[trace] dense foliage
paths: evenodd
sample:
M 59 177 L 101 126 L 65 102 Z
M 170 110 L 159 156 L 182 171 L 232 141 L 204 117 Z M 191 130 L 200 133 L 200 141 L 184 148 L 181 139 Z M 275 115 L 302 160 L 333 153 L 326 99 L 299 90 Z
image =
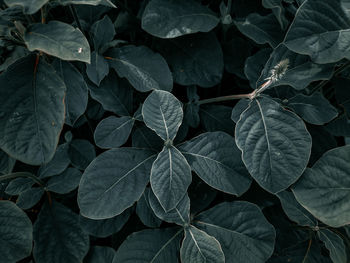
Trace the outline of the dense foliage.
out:
M 350 260 L 350 134 L 350 0 L 30 0 L 0 0 L 0 262 L 73 263 L 138 263 L 151 262 L 168 263 L 235 262 L 240 263 L 323 262 L 346 263 Z

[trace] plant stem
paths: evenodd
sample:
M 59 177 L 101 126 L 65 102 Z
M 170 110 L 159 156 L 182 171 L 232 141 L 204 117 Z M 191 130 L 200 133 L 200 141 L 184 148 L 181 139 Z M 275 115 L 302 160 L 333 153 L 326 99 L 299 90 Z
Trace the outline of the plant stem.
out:
M 42 187 L 45 187 L 45 184 L 41 179 L 34 175 L 30 173 L 26 172 L 16 172 L 18 173 L 5 174 L 7 175 L 0 176 L 0 182 L 3 181 L 18 178 L 20 177 L 25 178 L 29 178 L 31 179 Z
M 205 104 L 209 103 L 218 102 L 234 100 L 238 99 L 247 98 L 251 98 L 250 92 L 249 94 L 244 94 L 232 95 L 219 97 L 207 99 L 201 100 L 196 103 L 199 105 Z

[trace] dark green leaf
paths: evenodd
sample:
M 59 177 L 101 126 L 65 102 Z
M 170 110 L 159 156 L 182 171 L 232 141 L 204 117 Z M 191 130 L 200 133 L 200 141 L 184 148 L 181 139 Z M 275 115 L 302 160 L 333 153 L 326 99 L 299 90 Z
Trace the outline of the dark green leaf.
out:
M 164 143 L 164 141 L 153 131 L 147 127 L 143 125 L 141 126 L 138 125 L 134 131 L 132 135 L 132 147 L 141 148 L 148 148 L 158 152 L 162 150 Z
M 342 105 L 345 109 L 348 117 L 350 117 L 350 95 L 348 87 L 349 87 L 350 83 L 350 79 L 346 78 L 339 78 L 341 77 L 332 80 L 333 84 L 334 82 L 335 90 L 335 96 L 338 103 Z
M 282 29 L 285 29 L 288 24 L 289 21 L 287 19 L 285 15 L 285 11 L 283 5 L 283 1 L 281 0 L 262 0 L 262 5 L 266 8 L 272 9 L 273 14 L 274 14 L 278 21 Z
M 40 187 L 32 187 L 34 188 L 30 188 L 20 193 L 18 197 L 16 202 L 17 206 L 24 210 L 30 209 L 31 208 L 38 203 L 44 194 L 44 189 Z
M 0 241 L 1 261 L 8 263 L 15 263 L 24 258 L 30 255 L 32 250 L 33 230 L 32 224 L 30 220 L 24 212 L 16 206 L 13 202 L 7 201 L 0 201 Z
M 151 0 L 146 7 L 143 13 L 141 28 L 153 35 L 162 38 L 173 38 L 187 34 L 190 34 L 198 32 L 208 32 L 214 28 L 219 23 L 219 19 L 216 14 L 206 7 L 195 1 L 191 0 Z
M 122 213 L 127 208 L 140 198 L 145 188 L 149 181 L 149 176 L 152 163 L 154 159 L 154 152 L 149 150 L 130 148 L 115 148 L 107 151 L 101 154 L 88 166 L 83 175 L 80 184 L 78 194 L 78 203 L 83 216 L 93 219 L 105 219 L 113 217 Z
M 150 205 L 149 200 L 149 196 L 150 188 L 147 187 L 141 197 L 137 203 L 136 209 L 136 213 L 140 219 L 143 224 L 149 227 L 158 227 L 162 224 L 162 220 L 157 217 L 154 213 Z
M 113 40 L 115 33 L 114 25 L 110 19 L 106 14 L 103 19 L 97 21 L 92 25 L 91 32 L 93 40 L 95 52 L 100 53 L 99 50 L 107 43 Z
M 46 4 L 49 0 L 30 0 L 32 1 L 24 0 L 4 0 L 5 4 L 6 4 L 10 7 L 17 6 L 21 6 L 23 10 L 23 13 L 31 15 L 32 14 L 36 13 L 42 6 Z
M 81 139 L 74 139 L 70 142 L 68 151 L 69 155 L 72 165 L 79 169 L 84 170 L 91 162 L 96 156 L 94 145 L 92 145 L 89 141 Z
M 50 55 L 55 56 L 63 60 L 75 60 L 90 63 L 90 47 L 88 41 L 80 30 L 75 28 L 68 24 L 58 21 L 51 21 L 47 24 L 33 24 L 28 28 L 24 38 L 25 43 L 30 51 L 38 50 L 46 53 Z
M 61 204 L 55 201 L 50 206 L 47 202 L 42 208 L 34 225 L 34 246 L 33 255 L 36 263 L 63 263 L 61 262 L 70 263 L 76 263 L 81 262 L 88 251 L 89 247 L 89 238 L 80 227 L 78 215 L 72 212 L 72 211 Z
M 266 190 L 272 193 L 277 193 L 287 188 L 297 180 L 301 176 L 305 169 L 309 159 L 311 151 L 311 137 L 306 128 L 304 123 L 297 115 L 290 111 L 284 109 L 275 101 L 267 97 L 258 97 L 250 103 L 249 108 L 244 111 L 236 125 L 236 141 L 237 145 L 242 151 L 242 158 L 248 170 L 254 179 Z
M 102 5 L 115 8 L 117 7 L 109 0 L 55 0 L 58 1 L 60 4 L 65 5 L 73 4 L 82 5 L 91 5 L 95 6 L 98 5 Z
M 347 117 L 346 114 L 343 114 L 341 115 L 326 125 L 325 127 L 328 132 L 335 136 L 344 136 L 349 137 L 350 135 L 350 121 Z
M 47 163 L 43 165 L 41 165 L 38 171 L 38 176 L 41 178 L 45 178 L 60 174 L 61 173 L 67 168 L 70 163 L 70 161 L 68 153 L 69 144 L 68 143 L 64 143 L 64 144 L 59 145 L 56 150 L 55 154 L 51 160 Z
M 250 101 L 249 99 L 242 99 L 240 100 L 239 100 L 237 104 L 236 104 L 232 110 L 231 117 L 232 120 L 236 123 L 238 122 L 242 113 L 248 108 Z
M 85 263 L 112 263 L 116 252 L 115 251 L 114 249 L 110 247 L 100 246 L 93 246 L 90 250 L 88 254 L 84 260 Z
M 210 132 L 219 131 L 223 131 L 233 136 L 234 132 L 235 126 L 231 119 L 231 116 L 232 108 L 227 106 L 221 105 L 205 105 L 200 107 L 200 114 L 201 124 L 205 130 Z
M 325 228 L 326 229 L 321 229 L 317 232 L 319 237 L 324 243 L 327 249 L 329 250 L 331 259 L 335 263 L 348 263 L 347 258 L 346 249 L 343 241 L 341 237 L 330 230 Z
M 47 163 L 53 157 L 61 130 L 64 122 L 64 107 L 65 86 L 52 67 L 43 60 L 39 58 L 38 64 L 35 56 L 30 55 L 13 63 L 5 72 L 0 75 L 0 147 L 11 156 L 23 162 L 34 165 L 39 165 L 43 163 Z
M 10 181 L 5 190 L 5 192 L 9 195 L 17 195 L 27 190 L 33 186 L 35 182 L 30 178 L 17 178 L 15 179 Z
M 52 177 L 48 180 L 46 188 L 49 191 L 61 194 L 65 194 L 70 192 L 77 188 L 79 184 L 82 174 L 78 169 L 69 167 L 71 168 L 68 168 L 62 173 L 58 175 Z
M 0 174 L 6 174 L 11 173 L 15 165 L 16 160 L 10 156 L 0 149 Z
M 184 118 L 186 122 L 189 126 L 193 128 L 197 128 L 198 127 L 200 122 L 199 109 L 199 105 L 194 103 L 186 103 L 184 109 Z
M 91 64 L 87 64 L 86 67 L 86 71 L 87 75 L 92 82 L 98 86 L 99 86 L 102 80 L 108 75 L 109 71 L 109 65 L 106 59 L 95 51 L 94 50 L 91 54 Z

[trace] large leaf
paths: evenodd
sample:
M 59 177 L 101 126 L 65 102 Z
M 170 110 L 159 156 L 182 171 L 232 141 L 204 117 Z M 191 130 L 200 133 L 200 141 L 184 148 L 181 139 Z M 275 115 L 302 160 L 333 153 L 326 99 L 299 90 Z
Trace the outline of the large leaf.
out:
M 98 5 L 102 5 L 115 8 L 117 7 L 109 0 L 55 0 L 58 1 L 60 4 L 65 5 L 73 4 L 82 5 L 91 5 L 95 6 Z
M 327 152 L 315 163 L 311 169 L 307 169 L 300 179 L 292 188 L 294 194 L 299 203 L 312 214 L 324 223 L 333 227 L 339 227 L 350 223 L 350 179 L 349 175 L 350 167 L 350 146 L 343 146 L 331 150 Z
M 137 263 L 178 263 L 178 255 L 180 248 L 180 242 L 183 230 L 176 228 L 167 228 L 163 229 L 151 229 L 145 230 L 131 234 L 122 244 L 117 251 L 113 263 L 124 263 L 128 262 Z
M 87 106 L 88 100 L 88 88 L 85 81 L 80 73 L 71 63 L 59 60 L 55 60 L 53 64 L 54 67 L 65 83 L 67 92 L 65 102 L 65 113 L 66 111 L 65 123 L 71 126 L 75 123 L 80 116 L 85 112 Z
M 263 263 L 271 256 L 274 248 L 275 238 L 275 232 L 274 228 L 265 218 L 262 212 L 256 205 L 243 201 L 230 202 L 222 203 L 198 215 L 194 220 L 194 224 L 199 228 L 217 239 L 220 243 L 225 256 L 226 262 L 232 262 L 243 263 L 250 262 Z
M 350 21 L 342 5 L 344 0 L 323 1 L 313 0 L 306 0 L 300 7 L 288 31 L 284 42 L 288 48 L 295 52 L 311 56 L 311 59 L 317 63 L 330 63 L 338 61 L 344 58 L 350 58 L 349 52 L 348 51 L 350 47 Z
M 168 92 L 164 91 L 153 91 L 147 98 L 144 103 L 142 109 L 142 113 L 143 119 L 145 123 L 148 127 L 156 132 L 164 141 L 169 140 L 174 140 L 175 137 L 182 122 L 183 116 L 183 112 L 181 104 L 179 100 L 175 96 Z
M 159 41 L 160 48 L 163 54 L 170 66 L 173 74 L 174 80 L 178 84 L 186 86 L 191 85 L 197 85 L 203 87 L 211 87 L 220 83 L 224 68 L 223 53 L 219 41 L 214 33 L 209 33 L 207 34 L 198 34 L 181 37 L 168 41 Z
M 35 56 L 31 55 L 17 61 L 8 68 L 5 72 L 0 75 L 0 147 L 11 156 L 23 162 L 35 165 L 39 165 L 47 162 L 53 157 L 61 130 L 64 122 L 64 107 L 65 86 L 62 80 L 58 76 L 53 68 L 42 59 L 36 60 Z
M 116 148 L 121 146 L 127 141 L 130 134 L 135 121 L 132 117 L 125 116 L 118 118 L 114 116 L 110 116 L 102 120 L 97 126 L 94 134 L 94 138 L 97 146 L 101 148 Z
M 142 28 L 149 33 L 155 36 L 163 38 L 174 38 L 182 35 L 200 32 L 208 32 L 214 28 L 218 24 L 219 20 L 215 13 L 206 7 L 195 1 L 191 0 L 151 0 L 145 8 L 142 18 Z
M 0 244 L 1 262 L 11 263 L 15 263 L 26 257 L 30 255 L 32 250 L 33 228 L 30 220 L 24 212 L 16 206 L 13 202 L 7 201 L 0 201 Z
M 78 192 L 78 202 L 80 209 L 82 215 L 92 219 L 105 219 L 113 217 L 122 213 L 127 208 L 140 198 L 145 188 L 149 181 L 149 176 L 152 163 L 154 159 L 154 152 L 149 150 L 130 148 L 117 148 L 105 152 L 101 154 L 88 166 L 83 175 L 80 184 Z
M 46 4 L 49 0 L 4 0 L 5 4 L 11 7 L 14 6 L 21 6 L 25 14 L 29 14 L 30 15 L 36 13 L 42 6 Z
M 225 259 L 223 251 L 222 251 L 220 243 L 213 237 L 191 225 L 185 229 L 185 237 L 182 243 L 181 250 L 180 249 L 181 262 L 186 263 L 199 263 L 203 262 L 210 263 L 224 263 Z
M 251 183 L 251 179 L 241 159 L 241 153 L 237 147 L 233 138 L 225 133 L 221 132 L 212 132 L 210 133 L 204 133 L 181 145 L 179 149 L 184 155 L 188 161 L 192 169 L 201 179 L 214 188 L 224 192 L 236 195 L 242 195 L 249 187 Z
M 130 45 L 119 48 L 114 48 L 107 52 L 107 56 L 105 57 L 109 62 L 111 66 L 117 72 L 119 76 L 127 78 L 135 89 L 141 92 L 146 92 L 152 90 L 164 90 L 171 91 L 173 86 L 173 81 L 171 73 L 166 61 L 160 54 L 154 52 L 146 46 L 137 46 Z
M 115 251 L 113 248 L 104 246 L 92 246 L 87 256 L 85 257 L 84 262 L 87 263 L 112 263 L 113 260 L 116 252 Z
M 272 193 L 276 193 L 287 188 L 297 180 L 302 174 L 305 169 L 309 159 L 311 151 L 311 137 L 306 128 L 304 123 L 296 114 L 284 109 L 275 101 L 267 97 L 258 97 L 250 103 L 249 108 L 244 111 L 236 125 L 236 141 L 237 145 L 242 151 L 242 157 L 247 169 L 260 186 Z
M 15 159 L 10 156 L 0 149 L 0 174 L 6 174 L 11 173 L 15 165 L 16 161 Z
M 30 51 L 38 50 L 59 58 L 63 60 L 75 60 L 90 63 L 90 47 L 88 41 L 80 30 L 75 28 L 68 24 L 58 21 L 51 21 L 47 24 L 33 24 L 28 28 L 24 37 L 25 43 Z
M 186 193 L 187 189 L 191 182 L 192 177 L 191 173 L 191 169 L 185 158 L 178 149 L 173 146 L 164 146 L 163 150 L 159 153 L 157 158 L 154 162 L 152 166 L 151 175 L 150 180 L 152 189 L 158 200 L 163 208 L 167 212 L 176 207 Z
M 42 208 L 34 225 L 34 246 L 33 255 L 36 263 L 60 263 L 64 262 L 69 263 L 76 263 L 81 262 L 88 251 L 89 247 L 89 238 L 80 227 L 78 215 L 72 212 L 72 211 L 61 204 L 55 201 L 50 206 L 47 202 Z
M 330 230 L 325 228 L 326 229 L 321 229 L 317 232 L 319 237 L 324 243 L 327 249 L 329 250 L 332 261 L 338 263 L 348 263 L 347 258 L 346 247 L 345 247 L 343 239 L 341 237 Z

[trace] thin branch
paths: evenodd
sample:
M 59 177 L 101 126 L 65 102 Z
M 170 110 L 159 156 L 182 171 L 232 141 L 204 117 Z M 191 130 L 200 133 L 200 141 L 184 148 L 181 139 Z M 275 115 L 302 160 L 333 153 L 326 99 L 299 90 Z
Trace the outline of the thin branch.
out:
M 201 100 L 196 103 L 199 105 L 210 103 L 226 101 L 241 99 L 246 98 L 251 99 L 252 97 L 251 93 L 247 94 L 243 94 L 233 95 L 219 97 L 207 99 Z

